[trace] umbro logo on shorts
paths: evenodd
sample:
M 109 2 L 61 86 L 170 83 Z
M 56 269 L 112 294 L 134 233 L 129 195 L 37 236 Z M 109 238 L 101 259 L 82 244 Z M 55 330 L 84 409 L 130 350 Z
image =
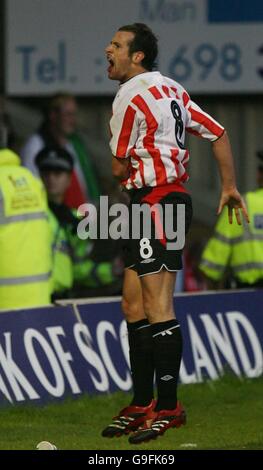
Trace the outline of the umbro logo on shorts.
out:
M 148 259 L 142 260 L 141 263 L 146 263 L 144 264 L 153 262 L 157 259 L 153 258 L 150 258 Z
M 162 377 L 161 376 L 161 380 L 166 381 L 168 381 L 174 378 L 174 377 L 170 375 L 166 375 Z

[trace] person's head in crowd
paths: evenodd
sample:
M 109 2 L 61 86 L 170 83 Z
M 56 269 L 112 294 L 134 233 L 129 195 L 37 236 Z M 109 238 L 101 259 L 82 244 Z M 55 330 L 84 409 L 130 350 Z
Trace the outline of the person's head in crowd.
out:
M 260 188 L 263 188 L 263 150 L 259 150 L 261 151 L 258 151 L 256 155 L 257 155 L 258 160 L 257 175 L 257 183 Z
M 36 155 L 36 163 L 47 192 L 49 201 L 53 202 L 57 204 L 62 204 L 64 199 L 65 194 L 69 186 L 70 186 L 73 168 L 73 159 L 70 153 L 65 149 L 58 147 L 45 147 Z
M 75 97 L 73 95 L 65 93 L 58 93 L 51 98 L 48 104 L 46 112 L 46 116 L 45 123 L 55 140 L 57 140 L 59 144 L 64 144 L 63 140 L 67 139 L 71 135 L 73 134 L 76 128 L 77 122 L 77 105 Z

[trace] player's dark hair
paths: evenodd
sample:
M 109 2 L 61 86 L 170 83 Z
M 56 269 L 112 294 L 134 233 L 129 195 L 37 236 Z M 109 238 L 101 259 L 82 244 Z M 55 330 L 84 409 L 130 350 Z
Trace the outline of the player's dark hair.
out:
M 158 40 L 152 31 L 146 24 L 140 23 L 135 23 L 130 25 L 126 25 L 119 28 L 119 31 L 131 32 L 134 33 L 134 37 L 129 46 L 129 52 L 131 56 L 135 52 L 142 51 L 145 55 L 145 56 L 141 63 L 146 70 L 151 71 L 155 68 L 156 64 L 155 62 L 158 54 Z

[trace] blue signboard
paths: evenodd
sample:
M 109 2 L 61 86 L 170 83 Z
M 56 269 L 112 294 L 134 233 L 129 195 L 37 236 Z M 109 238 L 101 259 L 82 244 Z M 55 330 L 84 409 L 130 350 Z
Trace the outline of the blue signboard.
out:
M 225 93 L 262 93 L 262 27 L 263 15 L 262 0 L 172 0 L 114 0 L 106 2 L 105 0 L 74 0 L 74 8 L 72 0 L 28 0 L 23 3 L 23 8 L 17 9 L 17 0 L 7 0 L 6 5 L 6 90 L 8 94 L 27 96 L 32 95 L 49 95 L 60 89 L 70 89 L 74 94 L 89 95 L 116 95 L 117 84 L 107 78 L 105 55 L 104 50 L 118 28 L 131 22 L 146 23 L 159 38 L 159 52 L 158 67 L 162 73 L 179 82 L 192 94 Z M 64 28 L 58 28 L 57 16 Z
M 248 1 L 240 0 L 227 0 L 227 2 L 224 2 L 216 0 L 208 0 L 208 18 L 209 22 L 214 23 L 238 23 L 263 22 L 263 11 L 262 0 L 252 0 Z
M 60 400 L 70 395 L 75 396 L 85 393 L 110 393 L 116 390 L 129 391 L 132 385 L 129 369 L 128 346 L 126 324 L 122 317 L 119 299 L 112 301 L 100 301 L 78 305 L 73 308 L 71 305 L 27 310 L 5 312 L 0 314 L 0 403 L 22 403 L 28 401 L 39 403 L 51 400 Z M 257 377 L 261 375 L 263 370 L 263 356 L 262 352 L 263 336 L 263 291 L 241 291 L 237 293 L 226 293 L 176 296 L 175 300 L 177 316 L 182 328 L 184 340 L 184 351 L 180 377 L 182 383 L 198 383 L 207 378 L 214 380 L 230 368 L 237 376 Z

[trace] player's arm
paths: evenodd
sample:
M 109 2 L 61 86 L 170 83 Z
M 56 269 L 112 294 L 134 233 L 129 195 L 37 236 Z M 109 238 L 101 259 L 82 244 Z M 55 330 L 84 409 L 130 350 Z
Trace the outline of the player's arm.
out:
M 185 106 L 187 119 L 186 128 L 187 131 L 195 135 L 209 140 L 212 144 L 213 153 L 218 164 L 222 185 L 221 196 L 217 213 L 220 214 L 224 206 L 228 206 L 228 215 L 230 225 L 233 219 L 232 213 L 234 208 L 235 214 L 238 224 L 241 225 L 241 220 L 240 211 L 243 212 L 245 219 L 249 222 L 246 206 L 236 186 L 233 158 L 230 143 L 227 134 L 223 127 L 213 118 L 199 107 L 196 103 L 192 101 L 189 95 L 184 90 L 183 99 Z
M 114 177 L 121 181 L 126 180 L 129 176 L 129 165 L 130 159 L 128 158 L 118 158 L 114 156 L 112 156 L 112 173 Z
M 212 148 L 214 156 L 217 162 L 220 174 L 222 187 L 221 196 L 217 213 L 218 215 L 221 213 L 224 206 L 228 206 L 228 213 L 229 223 L 232 224 L 233 218 L 233 210 L 234 210 L 237 222 L 240 226 L 242 222 L 241 219 L 240 211 L 242 212 L 247 222 L 249 222 L 249 219 L 245 203 L 243 199 L 238 191 L 236 186 L 234 164 L 230 143 L 226 131 L 220 138 L 212 143 Z

